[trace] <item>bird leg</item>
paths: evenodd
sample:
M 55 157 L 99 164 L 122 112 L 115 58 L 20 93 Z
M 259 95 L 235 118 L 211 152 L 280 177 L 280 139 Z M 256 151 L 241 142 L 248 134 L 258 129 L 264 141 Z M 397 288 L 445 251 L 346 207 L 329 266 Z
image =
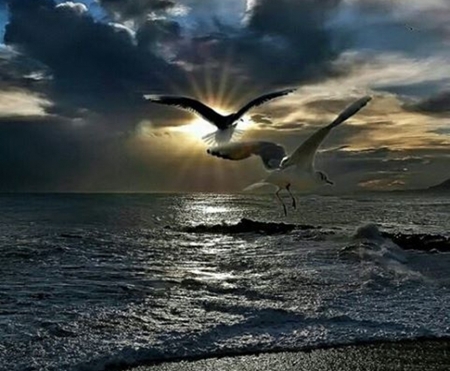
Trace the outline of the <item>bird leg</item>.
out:
M 289 183 L 286 187 L 286 189 L 291 197 L 292 199 L 292 206 L 295 210 L 296 208 L 296 200 L 295 198 L 290 191 L 290 186 L 291 186 Z
M 286 215 L 287 217 L 287 210 L 285 205 L 279 194 L 279 193 L 281 190 L 281 188 L 278 188 L 277 192 L 275 194 L 278 199 L 282 205 L 283 207 L 285 217 Z

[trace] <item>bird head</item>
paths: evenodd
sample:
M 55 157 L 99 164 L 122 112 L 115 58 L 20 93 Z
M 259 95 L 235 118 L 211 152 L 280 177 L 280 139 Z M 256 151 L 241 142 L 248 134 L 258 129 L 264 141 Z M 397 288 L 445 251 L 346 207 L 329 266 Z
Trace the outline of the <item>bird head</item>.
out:
M 319 183 L 330 185 L 334 185 L 334 182 L 329 179 L 326 173 L 325 173 L 321 171 L 316 171 L 315 174 L 316 179 L 320 182 Z
M 285 156 L 281 161 L 279 166 L 280 168 L 284 168 L 287 164 L 289 160 L 289 156 Z

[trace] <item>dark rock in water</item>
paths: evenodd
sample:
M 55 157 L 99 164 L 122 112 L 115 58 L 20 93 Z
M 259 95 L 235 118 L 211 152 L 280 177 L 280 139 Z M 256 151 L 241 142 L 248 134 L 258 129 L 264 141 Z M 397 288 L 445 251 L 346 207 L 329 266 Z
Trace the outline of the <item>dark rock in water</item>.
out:
M 424 234 L 416 234 L 410 235 L 399 233 L 383 233 L 383 237 L 387 237 L 400 247 L 406 250 L 417 250 L 429 252 L 450 252 L 450 238 L 445 236 Z
M 200 225 L 189 227 L 185 227 L 182 231 L 190 233 L 207 233 L 228 234 L 251 233 L 257 233 L 270 235 L 271 234 L 278 234 L 287 233 L 295 229 L 315 229 L 316 227 L 308 225 L 300 225 L 281 223 L 254 221 L 249 219 L 243 218 L 236 224 L 227 224 L 205 225 Z
M 445 192 L 449 192 L 450 190 L 450 179 L 447 179 L 441 183 L 427 188 L 427 191 L 432 191 Z
M 74 239 L 82 239 L 83 237 L 79 235 L 70 234 L 66 233 L 62 233 L 60 236 L 60 237 Z

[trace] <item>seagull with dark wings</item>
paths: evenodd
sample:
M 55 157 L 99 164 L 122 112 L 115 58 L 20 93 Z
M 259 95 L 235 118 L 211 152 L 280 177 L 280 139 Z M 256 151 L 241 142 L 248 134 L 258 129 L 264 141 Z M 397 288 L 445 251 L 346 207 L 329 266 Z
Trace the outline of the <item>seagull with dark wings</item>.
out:
M 236 112 L 226 115 L 222 115 L 203 103 L 195 99 L 187 97 L 179 96 L 153 95 L 144 95 L 144 98 L 149 101 L 154 103 L 172 106 L 192 112 L 198 115 L 210 123 L 216 126 L 218 130 L 214 133 L 216 142 L 219 143 L 228 142 L 231 138 L 238 123 L 248 111 L 255 107 L 259 106 L 274 99 L 287 95 L 295 91 L 297 89 L 286 89 L 262 95 L 250 101 Z M 212 135 L 208 135 L 203 139 L 210 139 Z
M 319 129 L 315 132 L 299 146 L 291 155 L 287 155 L 284 147 L 278 144 L 267 141 L 256 141 L 229 143 L 210 148 L 206 151 L 210 155 L 229 160 L 242 160 L 255 155 L 260 157 L 266 169 L 270 172 L 265 179 L 246 188 L 246 191 L 269 184 L 277 187 L 276 195 L 283 207 L 284 214 L 287 215 L 286 207 L 283 201 L 279 196 L 279 192 L 284 189 L 288 192 L 292 199 L 292 205 L 295 210 L 297 202 L 290 191 L 291 187 L 302 189 L 309 189 L 312 187 L 327 184 L 333 185 L 334 184 L 323 171 L 316 170 L 314 166 L 314 161 L 316 153 L 321 144 L 331 131 L 334 128 L 341 124 L 361 110 L 371 100 L 371 96 L 366 96 L 355 101 L 339 114 L 333 122 Z

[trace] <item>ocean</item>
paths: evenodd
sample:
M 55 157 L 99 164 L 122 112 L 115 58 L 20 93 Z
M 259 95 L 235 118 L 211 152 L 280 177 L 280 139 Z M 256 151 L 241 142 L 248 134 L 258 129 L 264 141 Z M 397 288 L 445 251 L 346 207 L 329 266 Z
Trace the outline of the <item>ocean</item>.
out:
M 173 360 L 321 347 L 384 340 L 395 340 L 450 337 L 450 252 L 404 250 L 377 232 L 401 233 L 410 235 L 427 234 L 450 238 L 450 196 L 424 195 L 380 194 L 352 196 L 299 196 L 297 210 L 289 209 L 287 218 L 272 195 L 184 194 L 68 194 L 0 195 L 0 253 L 2 258 L 0 289 L 0 370 L 16 371 L 47 370 L 125 370 L 130 367 Z M 235 228 L 243 218 L 262 223 L 263 230 L 239 231 Z M 265 222 L 278 228 L 288 223 L 299 227 L 273 234 L 264 231 Z

